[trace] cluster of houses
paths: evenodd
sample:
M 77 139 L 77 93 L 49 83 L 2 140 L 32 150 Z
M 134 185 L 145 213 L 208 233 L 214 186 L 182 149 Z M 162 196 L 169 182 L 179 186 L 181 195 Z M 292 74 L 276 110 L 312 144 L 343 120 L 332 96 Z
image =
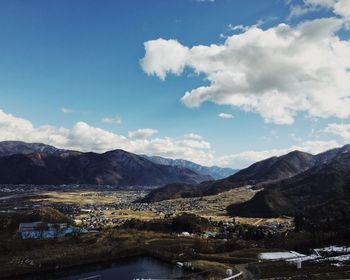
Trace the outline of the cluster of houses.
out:
M 250 240 L 257 240 L 266 237 L 274 237 L 282 235 L 287 233 L 293 229 L 292 223 L 286 222 L 266 222 L 261 225 L 255 226 L 254 227 L 241 224 L 234 222 L 236 221 L 228 222 L 221 222 L 211 221 L 212 229 L 211 231 L 205 231 L 200 233 L 196 233 L 182 232 L 180 236 L 197 238 L 198 237 L 211 239 L 215 239 L 228 240 L 234 238 L 242 238 Z
M 124 219 L 119 218 L 117 219 L 107 217 L 110 210 L 129 210 L 137 212 L 150 211 L 156 213 L 159 218 L 165 218 L 166 220 L 179 213 L 183 213 L 197 211 L 199 213 L 205 207 L 205 203 L 199 198 L 189 198 L 182 201 L 176 200 L 156 202 L 154 203 L 134 203 L 134 201 L 144 196 L 147 192 L 144 190 L 134 190 L 128 192 L 126 196 L 124 191 L 113 192 L 109 191 L 99 195 L 102 196 L 112 196 L 116 199 L 111 203 L 109 199 L 107 204 L 102 200 L 83 205 L 62 203 L 52 203 L 45 201 L 35 201 L 25 200 L 25 203 L 16 204 L 11 210 L 16 212 L 31 209 L 38 207 L 47 206 L 57 209 L 68 217 L 77 221 L 84 230 L 64 224 L 56 224 L 40 222 L 26 223 L 19 224 L 18 234 L 22 239 L 33 238 L 52 238 L 65 236 L 86 231 L 98 230 L 102 228 L 122 225 L 128 218 L 126 213 Z M 232 230 L 236 225 L 235 222 L 218 223 L 211 221 L 212 225 L 217 229 L 217 233 L 209 232 L 207 238 L 230 239 L 241 233 L 236 229 Z M 261 223 L 257 225 L 259 229 L 264 236 L 273 236 L 277 233 L 284 233 L 291 230 L 291 223 L 270 222 L 268 223 Z M 71 185 L 68 189 L 75 189 L 81 187 L 78 185 Z M 34 190 L 42 188 L 34 185 L 30 188 Z M 14 186 L 6 186 L 8 190 L 13 190 Z M 59 188 L 50 186 L 53 190 Z M 24 186 L 15 186 L 21 189 Z M 213 200 L 213 201 L 217 203 L 219 201 Z M 87 196 L 90 194 L 83 194 Z
M 82 209 L 82 212 L 88 213 L 87 216 L 82 218 L 81 221 L 81 225 L 89 229 L 98 229 L 114 225 L 118 222 L 113 219 L 106 217 L 102 211 L 96 211 L 88 209 Z
M 294 229 L 294 224 L 290 222 L 279 222 L 273 221 L 275 222 L 264 223 L 260 225 L 259 226 L 262 231 L 264 234 L 264 236 L 270 236 L 287 234 L 290 231 Z

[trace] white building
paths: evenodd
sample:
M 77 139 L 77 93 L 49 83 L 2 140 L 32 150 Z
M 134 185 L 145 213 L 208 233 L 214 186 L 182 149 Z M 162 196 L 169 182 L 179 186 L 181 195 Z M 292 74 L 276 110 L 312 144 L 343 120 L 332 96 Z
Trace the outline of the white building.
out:
M 67 227 L 67 223 L 57 223 L 55 224 L 38 221 L 39 222 L 24 223 L 20 223 L 18 231 L 19 236 L 23 239 L 29 239 L 34 238 L 32 239 L 43 238 L 50 238 L 61 237 L 65 236 L 69 234 L 77 233 L 77 229 L 73 227 Z

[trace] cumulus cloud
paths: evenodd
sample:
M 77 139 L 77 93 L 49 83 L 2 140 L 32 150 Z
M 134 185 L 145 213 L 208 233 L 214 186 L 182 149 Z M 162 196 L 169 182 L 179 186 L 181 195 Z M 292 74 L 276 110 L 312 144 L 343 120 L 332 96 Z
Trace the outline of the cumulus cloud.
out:
M 350 20 L 350 1 L 348 0 L 337 0 L 339 1 L 335 1 L 333 8 L 334 13 L 335 13 L 346 18 L 348 19 L 346 20 Z
M 30 142 L 40 142 L 52 145 L 60 148 L 76 150 L 87 152 L 87 151 L 102 152 L 115 149 L 121 149 L 140 154 L 156 155 L 173 158 L 181 158 L 193 161 L 202 164 L 209 164 L 215 159 L 209 143 L 203 140 L 201 136 L 192 133 L 178 139 L 168 137 L 160 138 L 145 138 L 140 136 L 151 137 L 157 132 L 153 129 L 141 129 L 133 132 L 127 136 L 121 135 L 96 127 L 90 125 L 85 122 L 80 121 L 70 128 L 58 127 L 50 125 L 36 126 L 32 124 L 29 120 L 17 117 L 0 110 L 0 141 L 9 140 L 14 140 Z
M 102 152 L 115 149 L 122 149 L 139 154 L 157 155 L 172 158 L 181 158 L 193 161 L 207 166 L 211 165 L 228 166 L 238 168 L 243 168 L 257 161 L 273 156 L 281 155 L 294 150 L 299 150 L 312 153 L 318 153 L 340 145 L 334 141 L 305 141 L 285 149 L 277 149 L 261 151 L 247 151 L 224 156 L 219 156 L 215 154 L 209 142 L 206 141 L 199 135 L 192 133 L 186 135 L 182 138 L 176 139 L 168 137 L 160 138 L 146 138 L 138 137 L 136 138 L 123 136 L 103 129 L 92 126 L 82 121 L 78 122 L 71 128 L 58 127 L 50 125 L 35 126 L 29 121 L 25 119 L 17 117 L 0 110 L 0 141 L 9 140 L 14 140 L 30 142 L 40 142 L 52 145 L 60 148 L 76 150 L 87 152 L 87 151 Z M 154 129 L 148 132 L 149 137 L 154 134 Z M 350 126 L 346 129 L 350 130 Z
M 155 129 L 147 128 L 143 128 L 145 129 L 139 129 L 135 131 L 129 131 L 128 133 L 128 137 L 131 138 L 138 138 L 142 139 L 144 138 L 148 138 L 152 136 L 157 133 L 159 132 Z
M 336 135 L 342 138 L 343 141 L 349 142 L 350 140 L 350 124 L 344 124 L 330 123 L 332 124 L 328 124 L 328 125 L 324 131 L 331 134 Z
M 191 108 L 198 107 L 204 102 L 213 102 L 220 105 L 232 105 L 246 111 L 258 112 L 265 121 L 280 124 L 292 124 L 297 113 L 301 112 L 313 117 L 327 118 L 332 117 L 345 118 L 350 117 L 350 63 L 350 42 L 341 38 L 336 33 L 346 25 L 344 19 L 337 17 L 331 17 L 306 21 L 294 26 L 282 23 L 265 30 L 256 25 L 244 29 L 239 33 L 228 37 L 223 44 L 197 45 L 189 48 L 174 40 L 157 39 L 145 42 L 145 55 L 141 62 L 142 69 L 149 75 L 155 75 L 164 80 L 168 74 L 180 75 L 186 67 L 191 68 L 195 73 L 204 75 L 207 80 L 204 85 L 186 92 L 182 98 L 182 103 Z
M 233 117 L 233 115 L 228 113 L 220 113 L 217 115 L 221 118 L 228 119 L 232 119 Z
M 122 122 L 121 118 L 120 118 L 116 116 L 117 117 L 106 117 L 101 120 L 101 122 L 109 124 L 121 124 Z
M 157 75 L 160 79 L 164 80 L 167 73 L 171 73 L 176 75 L 180 75 L 184 69 L 188 54 L 189 50 L 187 47 L 182 46 L 179 42 L 175 40 L 170 40 L 158 39 L 156 40 L 152 40 L 144 43 L 146 54 L 144 58 L 140 60 L 141 68 L 149 75 Z

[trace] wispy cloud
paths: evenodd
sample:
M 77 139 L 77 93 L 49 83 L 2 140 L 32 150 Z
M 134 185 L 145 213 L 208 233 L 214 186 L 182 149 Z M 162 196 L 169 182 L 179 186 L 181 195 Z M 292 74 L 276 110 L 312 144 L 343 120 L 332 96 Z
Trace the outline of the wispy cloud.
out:
M 61 107 L 60 109 L 62 113 L 67 114 L 69 114 L 73 112 L 73 110 L 69 108 L 65 107 Z
M 259 27 L 269 22 L 273 21 L 277 19 L 277 17 L 273 16 L 269 16 L 271 17 L 265 17 L 258 20 L 255 24 L 246 26 L 241 24 L 237 25 L 230 24 L 227 26 L 227 30 L 230 31 L 246 31 L 250 29 L 252 27 Z
M 263 160 L 270 157 L 276 156 L 280 156 L 293 151 L 297 150 L 310 153 L 315 154 L 334 148 L 339 147 L 339 145 L 336 141 L 332 140 L 328 141 L 317 141 L 304 141 L 297 144 L 299 145 L 293 145 L 287 148 L 281 149 L 274 149 L 259 151 L 252 150 L 224 156 L 217 158 L 218 164 L 222 166 L 229 166 L 241 168 L 244 168 L 257 161 Z
M 231 119 L 235 117 L 231 114 L 229 113 L 220 113 L 217 115 L 221 118 L 227 119 Z
M 328 124 L 326 128 L 325 127 L 324 132 L 332 134 L 337 136 L 341 138 L 343 141 L 348 142 L 350 141 L 350 124 L 338 123 L 340 124 L 334 123 L 330 123 L 332 124 Z
M 186 134 L 184 137 L 188 139 L 202 140 L 203 139 L 202 136 L 199 135 L 194 133 L 188 133 L 190 134 Z
M 321 9 L 330 9 L 335 14 L 342 17 L 349 22 L 350 18 L 350 0 L 304 0 L 302 4 L 295 4 L 291 1 L 287 1 L 286 4 L 290 6 L 290 12 L 287 18 L 289 20 L 293 18 L 302 16 L 309 13 L 317 11 Z
M 158 133 L 158 130 L 149 128 L 142 128 L 144 129 L 139 129 L 135 131 L 129 131 L 128 133 L 128 137 L 130 138 L 143 139 L 148 138 L 152 136 L 157 133 Z
M 102 123 L 111 124 L 120 124 L 122 123 L 122 119 L 116 116 L 117 117 L 106 117 L 101 120 Z

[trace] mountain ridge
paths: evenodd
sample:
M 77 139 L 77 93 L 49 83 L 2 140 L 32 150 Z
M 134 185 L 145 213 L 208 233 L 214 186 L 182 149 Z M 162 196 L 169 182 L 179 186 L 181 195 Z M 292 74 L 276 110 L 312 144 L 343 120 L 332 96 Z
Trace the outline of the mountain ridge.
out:
M 350 145 L 345 145 L 345 146 L 327 151 L 316 155 L 312 155 L 308 153 L 297 151 L 293 151 L 278 157 L 272 157 L 255 163 L 246 168 L 239 171 L 233 175 L 223 179 L 214 181 L 206 181 L 196 185 L 189 186 L 187 185 L 182 188 L 181 185 L 178 185 L 178 192 L 166 193 L 167 189 L 167 186 L 154 190 L 142 200 L 145 202 L 151 202 L 155 199 L 167 200 L 176 197 L 201 196 L 212 195 L 229 190 L 233 188 L 249 185 L 256 189 L 265 188 L 269 188 L 273 183 L 290 178 L 302 173 L 315 166 L 324 164 L 328 162 L 333 158 L 340 154 L 350 152 Z
M 193 162 L 188 160 L 180 159 L 174 159 L 166 158 L 159 156 L 155 156 L 141 155 L 144 157 L 158 164 L 174 166 L 182 167 L 190 169 L 200 174 L 212 176 L 211 177 L 216 180 L 228 177 L 239 171 L 238 169 L 218 167 L 219 166 L 204 166 Z
M 131 185 L 156 186 L 177 182 L 188 183 L 192 184 L 211 179 L 211 177 L 198 174 L 191 170 L 184 168 L 160 165 L 154 163 L 138 155 L 121 150 L 115 150 L 106 152 L 101 154 L 90 152 L 85 153 L 60 149 L 48 145 L 37 143 L 28 143 L 12 141 L 0 142 L 0 156 L 0 183 L 5 184 L 69 184 L 120 185 L 124 186 Z M 14 147 L 12 153 L 9 147 Z
M 273 217 L 281 215 L 296 215 L 301 214 L 310 218 L 318 219 L 333 218 L 349 218 L 347 213 L 350 213 L 350 154 L 349 147 L 344 147 L 330 152 L 334 153 L 329 159 L 291 178 L 272 183 L 263 190 L 257 194 L 250 200 L 244 203 L 235 205 L 230 205 L 227 210 L 232 216 L 261 217 Z

